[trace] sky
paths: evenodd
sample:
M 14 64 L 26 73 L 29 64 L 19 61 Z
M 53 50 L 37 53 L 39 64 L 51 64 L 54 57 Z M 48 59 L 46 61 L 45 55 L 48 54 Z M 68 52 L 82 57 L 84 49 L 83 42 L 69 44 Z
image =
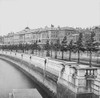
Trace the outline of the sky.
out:
M 13 32 L 15 33 L 24 29 L 24 28 L 28 26 L 30 29 L 34 29 L 42 27 L 43 28 L 46 26 L 50 27 L 51 23 L 52 24 L 56 27 L 60 26 L 61 27 L 67 27 L 65 26 L 72 27 L 80 27 L 84 28 L 89 27 L 96 26 L 100 25 L 100 0 L 0 0 L 0 35 L 6 35 L 11 32 Z

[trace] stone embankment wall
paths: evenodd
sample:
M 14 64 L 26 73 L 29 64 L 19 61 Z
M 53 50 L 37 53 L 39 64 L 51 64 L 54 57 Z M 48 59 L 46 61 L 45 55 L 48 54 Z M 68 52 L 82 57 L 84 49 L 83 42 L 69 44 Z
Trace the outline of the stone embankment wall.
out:
M 85 87 L 83 90 L 83 87 L 79 86 L 79 84 L 83 85 L 82 83 L 85 82 L 86 80 L 84 76 L 84 80 L 82 77 L 80 77 L 81 74 L 79 74 L 79 76 L 74 77 L 70 74 L 71 75 L 67 74 L 70 72 L 68 70 L 63 73 L 62 77 L 61 78 L 60 73 L 62 68 L 60 65 L 58 69 L 57 66 L 59 63 L 59 62 L 54 64 L 54 60 L 53 62 L 51 61 L 49 62 L 48 67 L 45 67 L 44 61 L 43 58 L 39 58 L 37 57 L 33 58 L 35 59 L 34 61 L 36 62 L 32 62 L 31 57 L 30 59 L 30 55 L 25 55 L 24 53 L 24 58 L 22 54 L 20 54 L 16 53 L 18 54 L 14 53 L 6 52 L 0 54 L 0 58 L 12 63 L 13 63 L 13 65 L 23 72 L 39 85 L 40 87 L 44 89 L 44 91 L 48 93 L 51 97 L 52 98 L 99 98 L 100 92 L 99 94 L 100 90 L 100 81 L 96 80 L 98 79 L 100 80 L 98 76 L 100 76 L 99 74 L 96 79 L 92 83 L 94 84 L 90 85 L 94 88 L 92 88 L 92 92 L 88 92 L 88 91 Z M 72 82 L 73 78 L 75 83 Z M 51 69 L 49 68 L 51 65 Z M 81 83 L 81 80 L 82 81 L 84 82 Z M 58 74 L 59 72 L 59 76 Z M 41 62 L 43 63 L 40 63 Z M 69 67 L 70 69 L 70 66 Z M 48 71 L 45 71 L 46 70 Z
M 37 67 L 33 64 L 31 64 L 31 63 L 24 60 L 25 59 L 21 60 L 22 59 L 18 58 L 8 55 L 4 54 L 0 54 L 0 59 L 2 59 L 10 63 L 13 63 L 13 66 L 17 68 L 27 75 L 29 77 L 35 82 L 47 93 L 48 93 L 49 96 L 51 96 L 51 98 L 56 98 L 56 93 L 57 95 L 56 89 L 56 84 L 57 86 L 56 82 L 57 84 L 56 80 L 53 79 L 47 76 L 44 77 L 44 74 L 43 69 L 41 69 Z

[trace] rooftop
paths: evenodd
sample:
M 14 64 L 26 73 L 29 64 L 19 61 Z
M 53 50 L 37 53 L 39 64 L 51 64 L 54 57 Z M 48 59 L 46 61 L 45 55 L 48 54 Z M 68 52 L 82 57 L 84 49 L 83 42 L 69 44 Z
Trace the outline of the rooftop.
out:
M 14 89 L 12 93 L 9 93 L 9 98 L 42 98 L 42 97 L 39 92 L 35 89 Z

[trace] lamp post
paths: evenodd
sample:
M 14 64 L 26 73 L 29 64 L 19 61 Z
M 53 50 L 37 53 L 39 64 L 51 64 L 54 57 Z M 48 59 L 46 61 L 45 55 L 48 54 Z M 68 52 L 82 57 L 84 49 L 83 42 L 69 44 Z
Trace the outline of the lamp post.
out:
M 22 66 L 23 55 L 22 53 L 21 56 L 21 64 Z
M 30 58 L 29 67 L 29 71 L 30 73 L 31 66 L 31 62 L 32 56 L 30 54 L 29 60 Z
M 44 62 L 44 68 L 43 73 L 44 71 L 44 77 L 43 82 L 44 82 L 46 74 L 46 69 L 47 59 L 45 59 Z

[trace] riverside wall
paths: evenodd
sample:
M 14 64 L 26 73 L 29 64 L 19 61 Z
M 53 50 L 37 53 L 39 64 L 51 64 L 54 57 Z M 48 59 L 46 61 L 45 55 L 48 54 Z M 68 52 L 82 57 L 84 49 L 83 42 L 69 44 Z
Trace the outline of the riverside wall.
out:
M 4 60 L 9 63 L 12 63 L 14 67 L 18 68 L 18 69 L 28 76 L 30 78 L 36 83 L 38 83 L 36 84 L 40 86 L 39 87 L 43 89 L 51 98 L 56 98 L 57 93 L 55 92 L 56 90 L 55 91 L 56 87 L 56 83 L 52 80 L 48 79 L 47 76 L 44 80 L 44 75 L 40 73 L 42 72 L 35 71 L 37 70 L 33 67 L 36 67 L 32 65 L 34 73 L 33 71 L 33 74 L 31 69 L 30 71 L 29 67 L 28 69 L 29 63 L 23 60 L 22 63 L 20 59 L 16 58 L 6 55 L 0 55 L 0 59 Z M 54 88 L 51 89 L 50 86 L 51 84 Z M 24 66 L 23 68 L 24 64 L 26 64 L 25 67 Z M 38 77 L 39 75 L 39 79 Z
M 58 83 L 57 88 L 57 93 L 58 91 L 57 96 L 57 98 L 98 98 L 100 97 L 92 93 L 85 93 L 87 92 L 81 93 L 76 93 L 73 91 L 69 89 L 69 87 L 61 83 L 60 82 L 59 80 L 58 82 L 57 85 Z
M 66 81 L 62 78 L 57 77 L 59 78 L 55 81 L 52 75 L 52 71 L 50 74 L 51 74 L 51 78 L 47 76 L 44 77 L 44 74 L 43 69 L 36 67 L 36 65 L 27 61 L 23 59 L 23 60 L 20 58 L 10 55 L 10 52 L 9 54 L 3 53 L 4 54 L 0 54 L 0 58 L 7 61 L 8 62 L 13 63 L 13 65 L 24 73 L 29 77 L 35 82 L 47 93 L 52 97 L 50 98 L 99 98 L 99 95 L 93 92 L 89 93 L 87 92 L 81 93 L 77 93 L 76 94 L 75 89 L 71 90 L 68 85 L 65 84 L 71 84 L 66 82 L 68 81 Z M 93 83 L 93 87 L 95 82 L 95 80 Z M 73 87 L 73 85 L 70 85 L 70 87 Z

